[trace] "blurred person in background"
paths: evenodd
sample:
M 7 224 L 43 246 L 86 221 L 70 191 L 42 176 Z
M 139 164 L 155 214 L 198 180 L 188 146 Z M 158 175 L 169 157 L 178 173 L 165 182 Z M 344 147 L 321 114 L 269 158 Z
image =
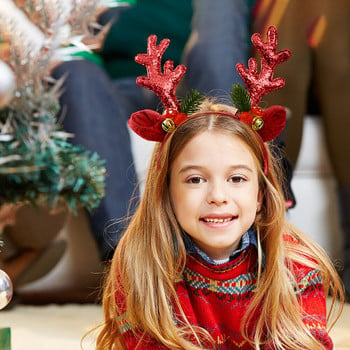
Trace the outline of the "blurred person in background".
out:
M 290 48 L 293 54 L 287 63 L 278 67 L 275 73 L 284 77 L 288 83 L 284 89 L 272 93 L 265 98 L 268 104 L 278 103 L 290 109 L 291 115 L 286 132 L 286 154 L 295 167 L 299 153 L 303 131 L 303 120 L 305 115 L 309 113 L 321 115 L 323 121 L 328 152 L 336 181 L 343 238 L 344 268 L 341 272 L 347 295 L 349 301 L 350 291 L 350 163 L 348 159 L 348 147 L 346 142 L 350 128 L 350 114 L 348 106 L 350 91 L 350 0 L 340 0 L 336 2 L 330 0 L 276 1 L 259 0 L 255 5 L 254 29 L 263 33 L 265 27 L 269 25 L 277 25 L 280 45 Z

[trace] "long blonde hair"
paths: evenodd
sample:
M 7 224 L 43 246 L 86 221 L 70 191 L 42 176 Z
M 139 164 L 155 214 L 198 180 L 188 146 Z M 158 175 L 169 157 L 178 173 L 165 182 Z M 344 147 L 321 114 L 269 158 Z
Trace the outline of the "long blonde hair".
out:
M 170 169 L 175 159 L 189 140 L 199 133 L 209 130 L 222 132 L 239 137 L 249 148 L 259 169 L 259 184 L 263 194 L 263 204 L 254 224 L 258 236 L 259 248 L 259 262 L 257 288 L 242 323 L 242 334 L 257 349 L 267 343 L 273 343 L 276 349 L 307 349 L 312 350 L 323 349 L 322 345 L 317 342 L 302 322 L 302 315 L 294 289 L 293 277 L 289 268 L 293 263 L 298 262 L 318 269 L 323 279 L 326 295 L 331 292 L 334 302 L 338 296 L 342 297 L 341 283 L 332 264 L 324 251 L 286 221 L 284 200 L 281 188 L 281 180 L 276 163 L 267 146 L 269 163 L 268 176 L 263 171 L 264 159 L 262 142 L 251 128 L 231 117 L 215 114 L 215 111 L 235 112 L 232 107 L 216 104 L 206 101 L 198 112 L 196 117 L 190 118 L 176 129 L 165 142 L 156 146 L 150 162 L 150 166 L 142 197 L 127 229 L 117 247 L 104 285 L 103 302 L 105 320 L 97 340 L 97 349 L 125 349 L 116 318 L 120 309 L 116 302 L 115 294 L 116 290 L 123 291 L 127 313 L 126 318 L 132 329 L 138 329 L 170 349 L 202 349 L 209 346 L 211 339 L 210 335 L 203 329 L 193 327 L 185 320 L 184 325 L 175 324 L 171 304 L 174 303 L 182 310 L 173 284 L 183 271 L 186 261 L 186 252 L 182 238 L 182 231 L 175 217 L 168 190 Z M 283 239 L 283 233 L 289 233 L 298 244 L 288 244 Z M 255 332 L 252 340 L 248 335 L 248 325 L 255 321 Z M 253 321 L 254 310 L 259 306 L 261 311 L 258 319 Z M 262 250 L 265 254 L 265 263 L 262 267 Z M 197 345 L 190 341 L 193 337 L 197 340 Z M 210 115 L 199 115 L 212 110 Z

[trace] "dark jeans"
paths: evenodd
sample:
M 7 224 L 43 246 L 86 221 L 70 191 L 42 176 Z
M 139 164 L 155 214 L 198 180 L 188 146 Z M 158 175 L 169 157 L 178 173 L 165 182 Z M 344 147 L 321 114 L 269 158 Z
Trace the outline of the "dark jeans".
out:
M 182 87 L 187 91 L 194 88 L 198 89 L 202 93 L 212 96 L 217 96 L 225 102 L 230 102 L 229 94 L 233 83 L 243 83 L 235 67 L 236 63 L 240 62 L 246 65 L 250 51 L 250 10 L 246 0 L 220 0 L 220 2 L 209 0 L 194 0 L 192 3 L 193 9 L 192 32 L 184 51 L 183 62 L 188 68 L 183 80 Z

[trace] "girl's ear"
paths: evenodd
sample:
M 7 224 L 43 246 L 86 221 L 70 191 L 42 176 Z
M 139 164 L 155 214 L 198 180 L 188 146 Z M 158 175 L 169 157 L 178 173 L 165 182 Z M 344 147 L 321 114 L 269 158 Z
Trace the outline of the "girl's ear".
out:
M 260 212 L 262 206 L 263 198 L 263 194 L 261 190 L 259 190 L 257 200 L 257 209 L 256 211 L 257 213 Z

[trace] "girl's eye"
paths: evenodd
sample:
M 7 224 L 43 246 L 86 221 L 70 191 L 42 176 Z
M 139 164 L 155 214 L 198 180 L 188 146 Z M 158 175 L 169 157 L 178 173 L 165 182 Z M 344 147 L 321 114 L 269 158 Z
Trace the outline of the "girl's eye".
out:
M 204 179 L 198 176 L 195 176 L 190 178 L 186 181 L 189 183 L 194 184 L 199 184 L 204 182 Z
M 236 183 L 240 183 L 245 181 L 247 180 L 243 177 L 238 175 L 234 175 L 236 176 L 233 176 L 229 178 L 229 182 Z

